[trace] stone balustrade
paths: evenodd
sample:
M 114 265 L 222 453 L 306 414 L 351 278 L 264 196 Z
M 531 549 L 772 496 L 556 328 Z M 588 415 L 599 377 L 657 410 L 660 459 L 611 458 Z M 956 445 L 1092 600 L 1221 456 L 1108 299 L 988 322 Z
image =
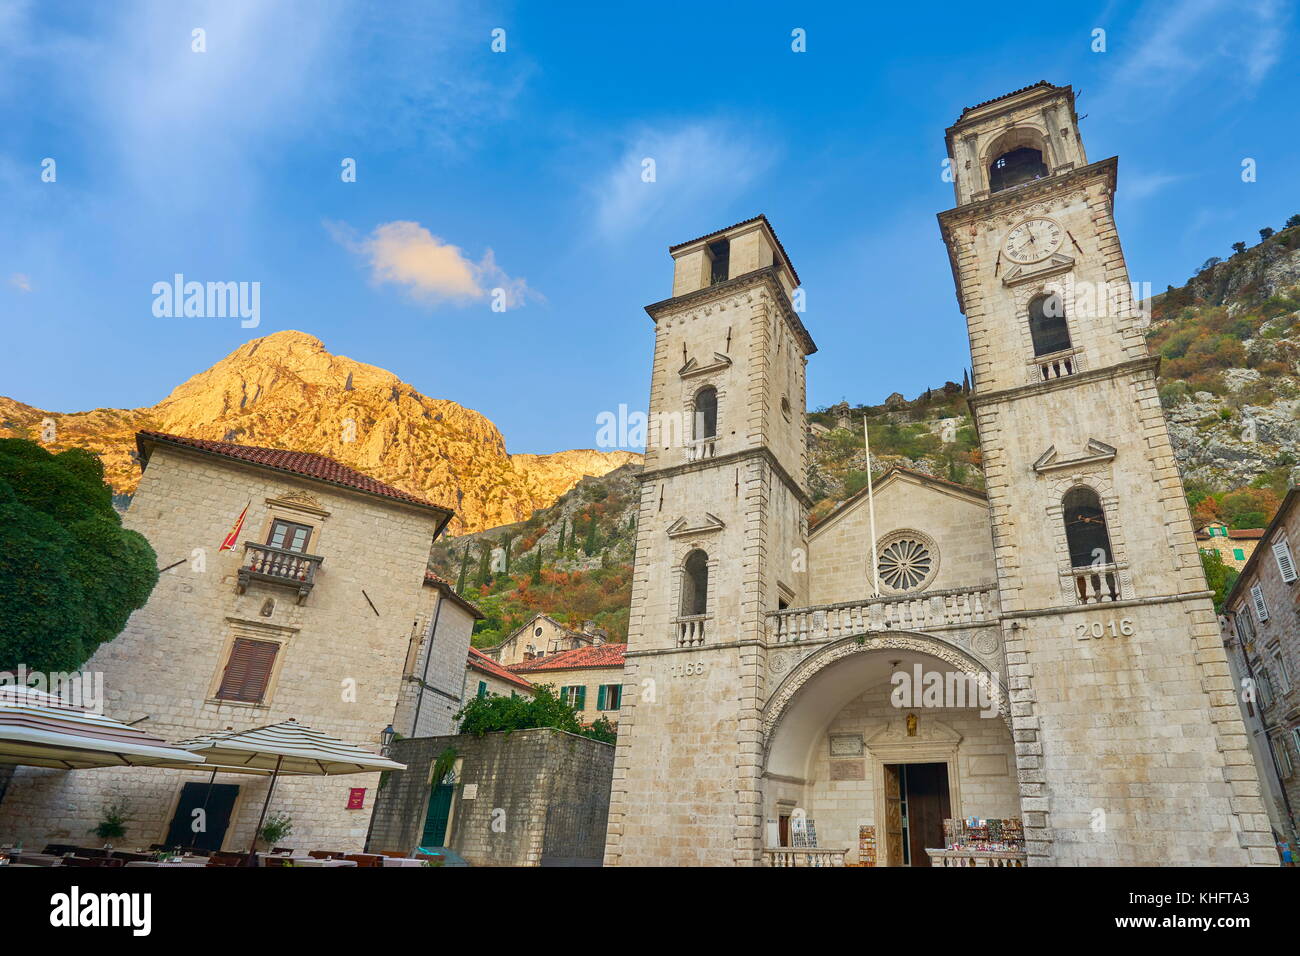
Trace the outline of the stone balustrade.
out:
M 1027 865 L 1027 854 L 1023 851 L 995 851 L 926 849 L 932 867 L 1023 867 Z
M 911 630 L 929 630 L 946 626 L 991 624 L 998 620 L 997 589 L 993 584 L 974 589 L 954 589 L 919 593 L 865 598 L 861 601 L 784 610 L 767 614 L 767 632 L 769 641 L 776 643 L 793 643 L 810 640 L 833 640 L 841 637 L 888 629 Z
M 763 865 L 767 867 L 845 867 L 846 849 L 800 847 L 770 847 L 763 849 Z
M 678 617 L 675 622 L 677 646 L 682 647 L 690 647 L 702 645 L 705 641 L 706 625 L 710 615 L 692 615 Z
M 1083 604 L 1110 603 L 1121 599 L 1122 591 L 1118 566 L 1113 564 L 1072 569 L 1071 574 L 1074 580 L 1078 603 Z
M 252 581 L 286 585 L 298 589 L 298 602 L 302 602 L 312 589 L 317 569 L 324 559 L 320 556 L 301 553 L 268 545 L 245 542 L 245 560 L 238 572 L 238 588 L 241 594 Z

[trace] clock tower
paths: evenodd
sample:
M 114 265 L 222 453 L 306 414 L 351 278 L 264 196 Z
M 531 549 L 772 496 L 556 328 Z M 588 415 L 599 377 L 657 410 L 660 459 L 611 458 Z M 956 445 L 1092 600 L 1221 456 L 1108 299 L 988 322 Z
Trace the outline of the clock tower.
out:
M 973 380 L 971 407 L 981 441 L 993 534 L 1021 801 L 1031 865 L 1277 864 L 1271 836 L 1157 390 L 1157 359 L 1150 357 L 1113 216 L 1117 158 L 1089 162 L 1079 132 L 1072 88 L 1042 82 L 964 110 L 945 136 L 958 205 L 938 216 L 970 338 Z

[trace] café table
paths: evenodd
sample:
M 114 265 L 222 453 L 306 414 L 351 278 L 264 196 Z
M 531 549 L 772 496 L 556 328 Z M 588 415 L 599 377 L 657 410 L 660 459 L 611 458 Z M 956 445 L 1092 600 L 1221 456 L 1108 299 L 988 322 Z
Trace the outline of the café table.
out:
M 423 866 L 426 860 L 431 858 L 407 858 L 385 857 L 382 864 L 383 867 L 418 867 Z
M 207 866 L 206 859 L 202 862 L 187 860 L 165 862 L 159 861 L 133 861 L 125 863 L 125 867 L 176 868 L 203 868 Z
M 52 854 L 29 852 L 11 853 L 11 858 L 17 863 L 35 866 L 49 867 L 62 865 L 62 857 Z

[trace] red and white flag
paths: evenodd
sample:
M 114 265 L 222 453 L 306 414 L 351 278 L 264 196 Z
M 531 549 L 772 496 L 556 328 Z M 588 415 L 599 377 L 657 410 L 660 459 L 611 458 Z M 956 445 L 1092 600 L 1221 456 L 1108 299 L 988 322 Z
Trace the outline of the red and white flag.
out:
M 235 547 L 247 513 L 248 508 L 251 504 L 251 500 L 243 510 L 229 533 L 225 538 L 220 546 L 219 551 L 231 550 Z

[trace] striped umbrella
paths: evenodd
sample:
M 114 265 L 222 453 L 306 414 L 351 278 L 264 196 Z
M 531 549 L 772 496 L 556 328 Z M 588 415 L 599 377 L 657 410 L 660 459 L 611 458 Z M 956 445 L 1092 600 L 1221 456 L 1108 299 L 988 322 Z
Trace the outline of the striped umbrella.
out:
M 35 766 L 68 770 L 113 766 L 153 766 L 174 767 L 195 763 L 192 752 L 172 747 L 164 740 L 121 722 L 67 703 L 57 696 L 29 687 L 13 684 L 0 685 L 0 764 Z
M 249 855 L 249 865 L 254 865 L 256 840 L 262 829 L 277 777 L 282 773 L 313 775 L 332 775 L 407 769 L 404 765 L 289 719 L 284 722 L 248 730 L 208 734 L 180 742 L 175 746 L 199 755 L 209 762 L 227 767 L 254 768 L 271 771 L 271 780 Z

